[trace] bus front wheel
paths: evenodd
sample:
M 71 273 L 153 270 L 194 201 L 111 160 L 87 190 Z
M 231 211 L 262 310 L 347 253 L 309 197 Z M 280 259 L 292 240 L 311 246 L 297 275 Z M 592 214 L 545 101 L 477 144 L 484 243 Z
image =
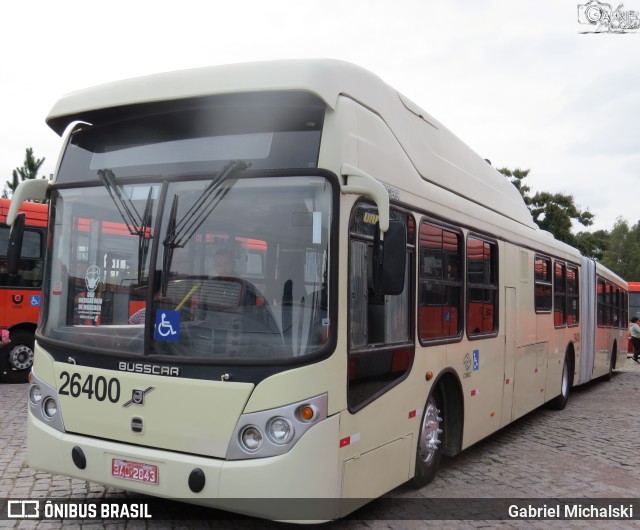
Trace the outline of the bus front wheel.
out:
M 442 454 L 442 442 L 444 438 L 443 407 L 442 399 L 438 389 L 434 389 L 427 399 L 419 434 L 419 438 L 417 447 L 415 475 L 411 482 L 414 487 L 423 487 L 432 481 L 436 474 Z
M 6 346 L 0 348 L 0 381 L 8 383 L 23 383 L 28 381 L 29 373 L 33 364 L 34 351 L 34 338 L 33 334 L 26 331 L 19 330 L 11 333 L 10 338 L 11 342 Z

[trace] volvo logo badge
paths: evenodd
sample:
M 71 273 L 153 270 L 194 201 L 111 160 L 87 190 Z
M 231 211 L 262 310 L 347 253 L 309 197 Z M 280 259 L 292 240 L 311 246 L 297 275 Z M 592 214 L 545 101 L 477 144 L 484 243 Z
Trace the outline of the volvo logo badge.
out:
M 138 405 L 144 405 L 144 399 L 146 395 L 155 389 L 155 387 L 148 387 L 144 390 L 140 389 L 132 389 L 132 399 L 123 404 L 123 407 L 127 407 L 133 404 Z

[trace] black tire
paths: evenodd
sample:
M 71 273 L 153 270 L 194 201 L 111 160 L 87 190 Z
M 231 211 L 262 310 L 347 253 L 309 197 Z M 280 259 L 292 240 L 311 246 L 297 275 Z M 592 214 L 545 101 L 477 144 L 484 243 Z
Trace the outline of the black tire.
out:
M 608 372 L 603 378 L 604 381 L 610 381 L 612 378 L 613 371 L 614 365 L 614 354 L 612 354 L 611 361 L 610 360 L 609 370 Z
M 572 382 L 571 373 L 571 363 L 568 355 L 565 355 L 561 384 L 561 392 L 559 395 L 549 402 L 549 406 L 553 409 L 558 410 L 562 410 L 566 407 L 569 397 Z
M 6 346 L 0 348 L 0 381 L 7 383 L 21 383 L 28 382 L 28 377 L 33 364 L 34 350 L 34 334 L 20 329 L 19 331 L 11 332 L 10 336 L 11 342 Z
M 417 444 L 415 474 L 410 483 L 414 488 L 422 488 L 431 482 L 436 475 L 440 462 L 442 454 L 442 442 L 444 439 L 443 399 L 439 391 L 436 388 L 428 397 L 422 419 Z
M 612 378 L 615 363 L 617 354 L 616 346 L 614 343 L 614 348 L 611 354 L 609 369 L 608 373 L 602 378 L 606 381 L 610 381 Z

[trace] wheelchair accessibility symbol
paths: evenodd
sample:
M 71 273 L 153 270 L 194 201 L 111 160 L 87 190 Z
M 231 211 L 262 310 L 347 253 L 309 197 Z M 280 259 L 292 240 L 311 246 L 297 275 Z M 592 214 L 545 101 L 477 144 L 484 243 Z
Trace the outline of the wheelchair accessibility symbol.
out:
M 473 350 L 473 371 L 478 371 L 479 369 L 479 350 Z
M 180 317 L 180 311 L 162 309 L 156 311 L 154 338 L 155 340 L 164 341 L 179 341 Z

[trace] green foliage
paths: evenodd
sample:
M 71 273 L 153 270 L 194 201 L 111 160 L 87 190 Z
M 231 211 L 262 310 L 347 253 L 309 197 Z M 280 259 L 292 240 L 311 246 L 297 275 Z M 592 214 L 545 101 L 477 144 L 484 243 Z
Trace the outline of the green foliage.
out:
M 611 231 L 599 230 L 592 232 L 581 231 L 576 236 L 572 232 L 572 221 L 574 220 L 585 226 L 593 225 L 594 215 L 587 210 L 583 212 L 577 207 L 573 196 L 559 193 L 537 192 L 532 196 L 530 187 L 522 183 L 531 170 L 502 168 L 497 170 L 509 179 L 518 190 L 529 209 L 536 224 L 542 229 L 549 231 L 558 239 L 578 248 L 582 254 L 595 259 L 623 278 L 630 281 L 640 281 L 640 221 L 631 228 L 625 219 L 619 218 Z
M 575 220 L 584 226 L 589 226 L 593 224 L 593 214 L 588 211 L 583 211 L 579 210 L 575 203 L 573 196 L 559 193 L 552 194 L 547 192 L 537 192 L 530 200 L 529 208 L 536 223 L 541 228 L 550 232 L 559 240 L 574 246 L 577 244 L 575 236 L 572 233 L 572 220 Z
M 591 232 L 581 231 L 576 236 L 576 245 L 582 254 L 593 258 L 602 263 L 602 260 L 609 247 L 610 232 L 606 230 L 596 230 L 598 231 Z
M 625 279 L 632 281 L 640 280 L 640 221 L 630 228 L 628 223 L 625 219 L 619 218 L 610 233 L 608 248 L 602 259 L 602 264 L 609 268 Z
M 497 170 L 510 179 L 522 196 L 532 215 L 534 221 L 541 229 L 551 232 L 555 238 L 566 243 L 576 246 L 578 242 L 572 232 L 572 221 L 574 220 L 585 226 L 589 226 L 593 224 L 594 215 L 587 210 L 582 212 L 577 206 L 573 196 L 559 193 L 537 192 L 532 197 L 530 194 L 531 190 L 529 186 L 523 184 L 523 180 L 528 176 L 530 170 L 502 168 Z
M 33 150 L 30 146 L 26 151 L 23 166 L 15 168 L 12 172 L 12 181 L 7 181 L 2 195 L 3 198 L 9 198 L 15 191 L 20 182 L 25 180 L 38 178 L 37 174 L 45 160 L 45 158 L 37 159 L 33 156 Z
M 497 170 L 507 177 L 518 190 L 528 206 L 529 203 L 527 201 L 529 197 L 530 187 L 522 183 L 523 179 L 526 178 L 530 171 L 529 169 L 523 170 L 517 168 L 512 170 L 508 168 L 504 167 Z
M 522 183 L 522 181 L 529 173 L 530 169 L 521 169 L 519 168 L 511 169 L 504 167 L 497 170 L 511 181 L 511 182 L 517 189 L 524 200 L 525 204 L 528 206 L 529 193 L 531 190 L 531 188 L 525 184 Z

